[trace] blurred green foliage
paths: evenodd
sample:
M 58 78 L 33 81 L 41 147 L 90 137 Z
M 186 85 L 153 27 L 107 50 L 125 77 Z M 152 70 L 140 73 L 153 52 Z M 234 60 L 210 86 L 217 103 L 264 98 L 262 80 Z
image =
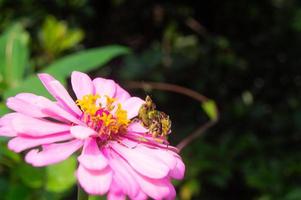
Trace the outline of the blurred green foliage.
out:
M 149 92 L 160 108 L 170 115 L 173 122 L 171 144 L 176 144 L 191 133 L 199 125 L 217 118 L 216 109 L 220 111 L 219 122 L 201 138 L 195 141 L 182 151 L 182 155 L 187 167 L 186 179 L 177 183 L 178 199 L 204 199 L 297 200 L 301 199 L 301 157 L 300 150 L 301 134 L 301 58 L 299 54 L 301 45 L 301 3 L 296 0 L 213 1 L 156 1 L 120 0 L 92 1 L 86 0 L 50 1 L 18 0 L 18 4 L 8 0 L 0 0 L 0 115 L 8 112 L 4 104 L 5 98 L 21 91 L 32 91 L 45 95 L 33 74 L 37 72 L 49 72 L 66 84 L 69 73 L 74 69 L 89 72 L 93 77 L 102 76 L 114 78 L 120 82 L 136 80 L 168 82 L 188 87 L 205 95 L 214 100 L 201 104 L 181 95 L 157 91 L 131 91 L 142 96 Z M 75 166 L 74 157 L 58 165 L 45 168 L 33 168 L 24 163 L 22 155 L 10 152 L 6 147 L 6 140 L 1 137 L 0 154 L 0 194 L 5 200 L 24 199 L 75 199 L 74 177 L 64 175 L 71 174 Z M 109 61 L 120 55 L 124 55 L 122 60 Z M 135 53 L 127 54 L 129 50 L 122 46 L 129 46 Z M 99 197 L 90 197 L 90 199 L 102 199 Z M 65 174 L 56 177 L 56 173 Z M 111 46 L 107 44 L 123 44 Z
M 64 51 L 69 49 L 75 46 L 83 39 L 84 35 L 83 31 L 79 29 L 71 30 L 70 31 L 68 27 L 65 22 L 60 22 L 57 20 L 52 16 L 48 16 L 45 20 L 45 22 L 43 23 L 41 31 L 39 32 L 39 36 L 41 47 L 46 54 L 49 60 L 51 60 L 59 55 Z

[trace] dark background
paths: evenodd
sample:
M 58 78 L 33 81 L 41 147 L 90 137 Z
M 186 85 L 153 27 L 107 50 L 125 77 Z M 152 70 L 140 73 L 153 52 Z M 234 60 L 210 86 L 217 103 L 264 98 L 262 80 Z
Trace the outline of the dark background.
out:
M 125 84 L 129 81 L 145 81 L 166 82 L 188 87 L 214 100 L 219 109 L 220 117 L 219 122 L 202 136 L 186 147 L 182 152 L 187 169 L 185 180 L 176 183 L 179 199 L 204 199 L 213 200 L 217 199 L 296 200 L 301 199 L 301 157 L 300 153 L 301 107 L 300 93 L 301 89 L 301 2 L 296 0 L 261 0 L 239 1 L 235 0 L 187 1 L 120 0 L 92 1 L 85 0 L 49 1 L 18 0 L 14 1 L 0 0 L 0 30 L 4 31 L 9 24 L 16 21 L 21 21 L 31 36 L 31 52 L 33 71 L 41 69 L 43 64 L 77 50 L 111 44 L 120 44 L 130 47 L 134 53 L 115 60 L 105 67 L 90 73 L 92 77 L 101 76 L 113 78 Z M 195 128 L 209 120 L 198 102 L 181 95 L 159 91 L 146 92 L 137 90 L 130 91 L 141 95 L 150 94 L 157 103 L 160 109 L 170 114 L 173 122 L 173 131 L 170 141 L 175 145 L 190 134 Z M 81 42 L 59 53 L 41 61 L 39 57 L 48 53 L 39 42 L 39 32 L 45 19 L 50 14 L 58 20 L 64 20 L 70 27 L 81 29 L 85 35 Z

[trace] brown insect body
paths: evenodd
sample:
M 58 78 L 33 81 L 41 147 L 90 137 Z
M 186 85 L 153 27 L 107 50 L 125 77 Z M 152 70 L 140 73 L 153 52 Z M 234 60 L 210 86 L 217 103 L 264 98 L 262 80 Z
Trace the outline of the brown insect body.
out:
M 156 106 L 148 95 L 145 100 L 145 104 L 142 105 L 139 111 L 138 117 L 141 121 L 144 127 L 148 128 L 153 137 L 156 137 L 161 136 L 166 137 L 170 132 L 171 126 L 171 122 L 168 115 L 161 111 L 156 110 Z

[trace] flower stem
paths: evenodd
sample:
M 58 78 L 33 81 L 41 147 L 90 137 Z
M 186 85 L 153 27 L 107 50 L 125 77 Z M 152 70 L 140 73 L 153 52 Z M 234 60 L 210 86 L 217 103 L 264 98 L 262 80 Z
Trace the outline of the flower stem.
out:
M 89 195 L 83 190 L 79 184 L 77 186 L 78 189 L 77 194 L 77 200 L 88 200 L 89 199 Z

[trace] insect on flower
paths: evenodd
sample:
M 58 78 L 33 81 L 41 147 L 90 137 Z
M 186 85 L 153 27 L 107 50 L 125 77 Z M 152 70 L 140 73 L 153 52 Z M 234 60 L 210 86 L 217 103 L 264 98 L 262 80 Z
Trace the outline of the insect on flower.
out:
M 139 110 L 138 115 L 138 119 L 140 120 L 144 127 L 148 128 L 153 137 L 156 137 L 161 136 L 165 138 L 171 131 L 171 122 L 168 115 L 161 111 L 156 110 L 156 106 L 155 104 L 149 96 L 147 96 L 144 103 Z

